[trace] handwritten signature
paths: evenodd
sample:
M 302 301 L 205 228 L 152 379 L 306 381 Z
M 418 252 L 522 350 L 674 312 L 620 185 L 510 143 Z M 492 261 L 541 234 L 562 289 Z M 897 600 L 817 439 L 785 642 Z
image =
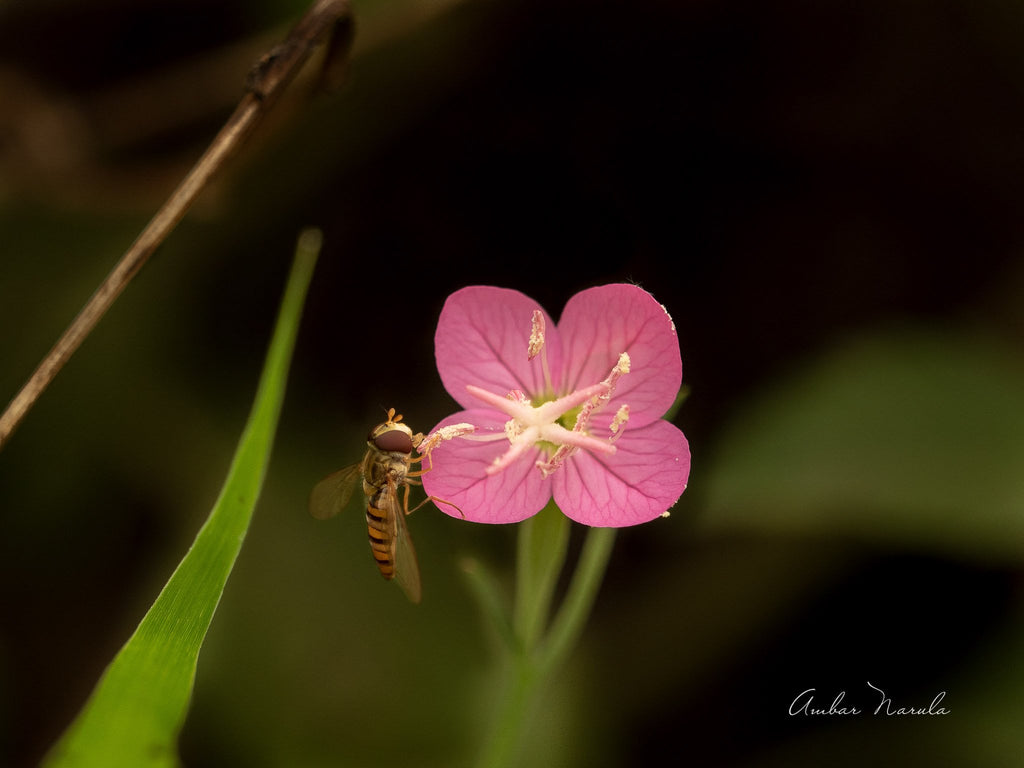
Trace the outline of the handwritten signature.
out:
M 803 691 L 795 697 L 789 707 L 788 714 L 792 716 L 802 715 L 807 716 L 853 716 L 862 714 L 866 709 L 846 703 L 846 691 L 840 691 L 827 708 L 815 705 L 816 688 L 810 688 Z M 871 697 L 880 699 L 872 715 L 898 716 L 949 715 L 951 710 L 940 706 L 946 695 L 946 691 L 939 692 L 927 706 L 897 706 L 883 689 L 867 681 L 867 686 L 876 693 Z

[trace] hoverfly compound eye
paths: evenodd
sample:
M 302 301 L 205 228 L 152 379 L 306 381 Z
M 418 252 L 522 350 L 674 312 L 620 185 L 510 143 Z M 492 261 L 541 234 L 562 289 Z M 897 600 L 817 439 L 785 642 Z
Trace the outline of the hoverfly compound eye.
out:
M 393 428 L 376 435 L 372 439 L 373 444 L 381 451 L 392 452 L 411 453 L 414 449 L 411 434 L 401 429 Z

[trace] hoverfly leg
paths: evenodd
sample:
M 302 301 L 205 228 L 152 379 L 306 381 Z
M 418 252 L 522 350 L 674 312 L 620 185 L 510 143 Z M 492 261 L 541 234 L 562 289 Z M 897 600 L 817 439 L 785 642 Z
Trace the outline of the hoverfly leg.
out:
M 411 514 L 430 502 L 434 502 L 436 504 L 444 504 L 453 508 L 459 512 L 460 516 L 465 517 L 464 513 L 462 511 L 457 505 L 452 502 L 432 496 L 428 496 L 428 497 L 411 509 L 407 509 L 406 514 Z
M 436 504 L 444 504 L 449 506 L 458 511 L 461 517 L 465 518 L 464 514 L 458 506 L 452 502 L 432 496 L 429 496 L 412 509 L 408 510 L 407 514 L 410 514 L 430 502 L 434 502 Z
M 407 477 L 419 477 L 432 469 L 432 460 L 430 460 L 432 453 L 428 451 L 426 454 L 410 459 L 410 463 L 422 462 L 424 459 L 428 459 L 428 466 L 422 468 L 413 472 L 407 473 Z
M 460 515 L 464 520 L 465 516 L 461 508 L 452 502 L 447 500 L 441 499 L 437 497 L 429 496 L 427 500 L 432 501 L 436 504 L 444 504 L 454 508 Z

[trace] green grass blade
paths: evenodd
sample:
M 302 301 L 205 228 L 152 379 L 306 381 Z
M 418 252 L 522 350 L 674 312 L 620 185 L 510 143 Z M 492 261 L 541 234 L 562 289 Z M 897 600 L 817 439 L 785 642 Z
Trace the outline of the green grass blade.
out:
M 46 766 L 102 766 L 106 768 L 178 765 L 176 741 L 184 721 L 192 690 L 199 651 L 250 523 L 270 455 L 303 304 L 320 246 L 320 232 L 311 229 L 302 233 L 251 413 L 219 497 L 191 547 L 129 640 L 107 668 L 85 706 L 47 757 Z

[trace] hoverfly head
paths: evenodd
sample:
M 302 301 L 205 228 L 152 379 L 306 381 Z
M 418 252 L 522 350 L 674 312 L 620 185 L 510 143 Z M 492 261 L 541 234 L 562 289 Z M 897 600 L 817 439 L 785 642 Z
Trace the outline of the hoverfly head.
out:
M 414 445 L 412 431 L 406 424 L 390 420 L 375 427 L 368 436 L 367 441 L 379 450 L 385 452 L 400 452 L 409 455 L 414 449 Z

